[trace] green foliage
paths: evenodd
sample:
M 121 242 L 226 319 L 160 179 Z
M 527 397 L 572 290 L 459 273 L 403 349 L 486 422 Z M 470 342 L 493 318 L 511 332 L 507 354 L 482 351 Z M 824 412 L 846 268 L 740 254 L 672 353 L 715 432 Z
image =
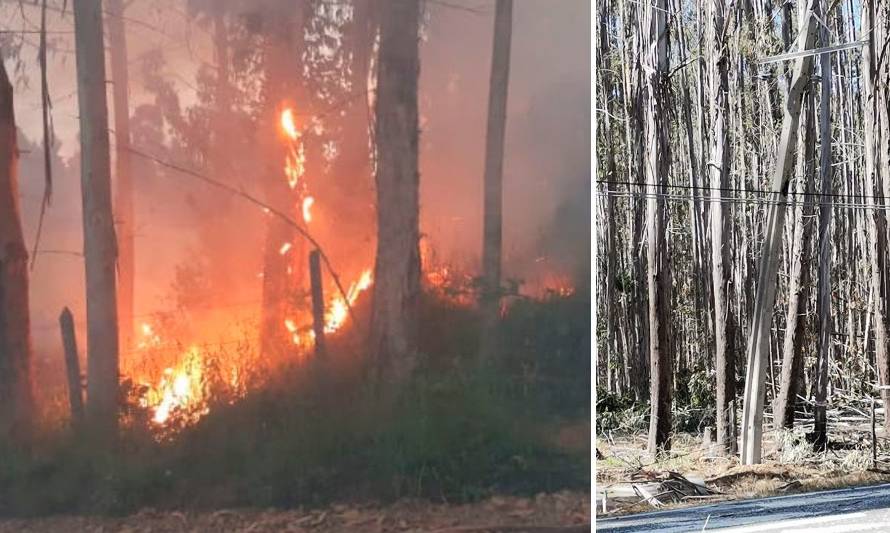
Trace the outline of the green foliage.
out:
M 648 426 L 648 406 L 637 404 L 631 396 L 622 395 L 598 387 L 596 401 L 596 424 L 598 433 L 611 432 L 621 432 L 632 433 L 646 430 Z

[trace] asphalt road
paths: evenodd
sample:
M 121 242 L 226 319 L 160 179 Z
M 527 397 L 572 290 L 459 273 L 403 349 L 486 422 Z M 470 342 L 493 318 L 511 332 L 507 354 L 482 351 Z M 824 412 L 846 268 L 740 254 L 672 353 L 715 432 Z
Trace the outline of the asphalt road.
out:
M 640 532 L 694 532 L 719 530 L 723 533 L 760 533 L 771 532 L 798 533 L 890 532 L 890 483 L 872 486 L 721 503 L 680 509 L 624 516 L 610 519 L 596 519 L 596 531 L 621 533 Z

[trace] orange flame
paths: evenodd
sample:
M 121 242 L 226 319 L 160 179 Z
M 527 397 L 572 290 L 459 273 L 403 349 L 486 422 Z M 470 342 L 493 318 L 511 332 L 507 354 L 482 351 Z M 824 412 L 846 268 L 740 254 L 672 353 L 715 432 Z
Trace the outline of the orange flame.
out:
M 295 122 L 293 111 L 291 108 L 287 108 L 282 111 L 281 118 L 281 126 L 286 135 L 292 140 L 297 140 L 300 135 Z

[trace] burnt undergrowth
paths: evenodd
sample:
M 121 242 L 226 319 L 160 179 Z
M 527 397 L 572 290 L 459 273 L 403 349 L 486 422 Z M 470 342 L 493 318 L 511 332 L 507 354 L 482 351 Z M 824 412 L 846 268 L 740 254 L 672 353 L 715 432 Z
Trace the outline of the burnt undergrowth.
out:
M 346 335 L 331 341 L 329 361 L 320 375 L 316 367 L 295 364 L 278 370 L 264 385 L 237 400 L 214 403 L 204 418 L 163 440 L 139 424 L 124 427 L 115 453 L 101 453 L 88 444 L 88 437 L 62 428 L 46 430 L 28 451 L 0 449 L 0 515 L 27 516 L 57 513 L 129 513 L 141 508 L 201 509 L 242 506 L 283 507 L 324 505 L 333 502 L 386 502 L 406 496 L 453 503 L 471 501 L 493 494 L 528 494 L 589 486 L 589 450 L 568 451 L 553 444 L 553 428 L 567 421 L 589 420 L 590 368 L 590 294 L 581 292 L 571 295 L 519 301 L 511 305 L 502 322 L 503 352 L 495 363 L 481 365 L 475 360 L 479 319 L 471 308 L 426 295 L 420 319 L 422 353 L 415 377 L 396 395 L 380 393 L 357 354 L 358 341 Z M 367 321 L 367 309 L 357 305 L 359 323 Z

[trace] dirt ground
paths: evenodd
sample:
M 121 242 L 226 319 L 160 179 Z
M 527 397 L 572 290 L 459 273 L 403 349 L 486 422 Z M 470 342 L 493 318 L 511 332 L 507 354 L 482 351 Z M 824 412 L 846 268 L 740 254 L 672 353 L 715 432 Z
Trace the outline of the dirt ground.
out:
M 434 504 L 428 502 L 405 500 L 389 506 L 356 506 L 336 505 L 326 509 L 306 510 L 221 510 L 207 513 L 143 511 L 134 515 L 120 518 L 63 516 L 50 518 L 6 520 L 0 521 L 0 532 L 88 532 L 92 533 L 231 532 L 271 532 L 310 533 L 349 532 L 363 533 L 416 532 L 462 533 L 490 531 L 543 533 L 548 532 L 571 533 L 589 531 L 591 522 L 590 494 L 577 492 L 559 492 L 551 494 L 540 494 L 530 498 L 496 497 L 478 503 L 462 505 Z
M 665 504 L 663 509 L 728 500 L 769 496 L 886 482 L 890 482 L 890 473 L 885 462 L 872 469 L 870 451 L 866 448 L 833 449 L 817 453 L 806 443 L 784 443 L 780 448 L 774 440 L 765 442 L 764 464 L 746 466 L 740 465 L 737 457 L 728 458 L 716 453 L 713 447 L 702 445 L 700 436 L 680 435 L 675 437 L 671 454 L 656 461 L 646 454 L 646 437 L 640 435 L 605 438 L 600 434 L 595 445 L 600 455 L 596 462 L 596 515 L 602 517 L 654 510 L 632 491 L 632 484 L 656 481 L 665 477 L 668 472 L 676 472 L 688 478 L 703 480 L 706 487 L 714 491 L 714 495 Z M 602 513 L 602 495 L 605 490 L 607 497 L 607 513 Z

